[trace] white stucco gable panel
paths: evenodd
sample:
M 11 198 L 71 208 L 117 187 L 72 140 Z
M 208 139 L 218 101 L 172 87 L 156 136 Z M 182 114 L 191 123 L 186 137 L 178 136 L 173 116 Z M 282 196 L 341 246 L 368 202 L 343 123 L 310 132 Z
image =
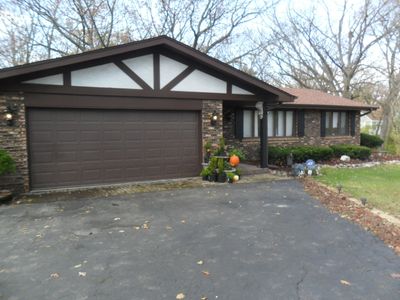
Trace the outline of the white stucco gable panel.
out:
M 211 93 L 226 93 L 227 89 L 227 84 L 226 82 L 208 74 L 198 70 L 195 70 L 185 78 L 172 89 L 172 91 L 198 92 Z
M 55 75 L 54 75 L 38 78 L 22 82 L 22 83 L 35 84 L 57 85 L 63 85 L 63 74 L 57 74 Z
M 129 59 L 123 60 L 124 65 L 125 64 L 153 89 L 154 89 L 154 71 L 153 54 L 148 54 L 150 55 L 146 55 Z
M 78 70 L 71 72 L 71 85 L 74 86 L 89 87 L 112 88 L 137 89 L 141 89 L 141 87 L 113 63 L 109 63 L 101 65 Z
M 188 67 L 188 66 L 175 60 L 174 60 L 163 55 L 160 55 L 160 88 L 162 88 L 166 85 L 183 71 Z
M 232 94 L 248 95 L 252 95 L 254 94 L 250 92 L 235 85 L 232 85 Z

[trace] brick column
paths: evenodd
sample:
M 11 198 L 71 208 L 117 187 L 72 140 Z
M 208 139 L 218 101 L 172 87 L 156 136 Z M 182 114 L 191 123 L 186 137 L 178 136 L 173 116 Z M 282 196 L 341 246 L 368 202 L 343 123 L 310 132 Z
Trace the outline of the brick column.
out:
M 202 136 L 203 154 L 203 158 L 205 154 L 204 151 L 204 146 L 208 141 L 214 144 L 218 144 L 221 137 L 223 137 L 223 110 L 222 112 L 223 105 L 221 100 L 204 100 L 202 107 Z M 211 125 L 211 118 L 214 110 L 218 116 L 218 120 L 215 126 Z
M 0 189 L 8 189 L 16 193 L 26 192 L 29 191 L 28 160 L 25 112 L 24 97 L 16 95 L 0 95 L 0 148 L 5 149 L 12 157 L 15 161 L 17 170 L 14 174 L 4 175 L 0 177 Z M 5 119 L 5 115 L 7 108 L 10 105 L 15 106 L 17 110 L 14 116 L 14 123 L 12 126 L 8 126 Z

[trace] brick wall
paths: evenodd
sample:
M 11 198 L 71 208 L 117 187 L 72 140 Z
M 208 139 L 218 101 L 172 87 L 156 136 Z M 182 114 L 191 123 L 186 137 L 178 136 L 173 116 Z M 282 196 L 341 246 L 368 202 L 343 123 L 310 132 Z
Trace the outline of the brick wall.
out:
M 323 137 L 320 136 L 320 110 L 305 110 L 305 137 L 281 137 L 269 138 L 268 145 L 275 146 L 301 146 L 305 145 L 314 146 L 326 146 L 336 144 L 353 144 L 360 145 L 360 116 L 359 111 L 356 115 L 356 132 L 355 136 L 345 136 L 335 137 L 331 136 Z M 260 152 L 260 138 L 245 138 L 242 140 L 235 139 L 234 131 L 235 125 L 235 117 L 234 110 L 230 108 L 224 108 L 224 123 L 223 125 L 224 135 L 227 144 L 241 149 L 245 152 L 247 159 L 254 161 L 259 160 Z
M 204 147 L 205 143 L 210 142 L 215 146 L 218 144 L 223 132 L 222 128 L 223 124 L 222 101 L 218 100 L 204 100 L 202 106 L 202 134 L 203 152 L 203 156 L 205 155 L 204 151 Z M 211 123 L 211 118 L 214 111 L 218 116 L 218 120 L 214 126 Z
M 0 189 L 8 189 L 16 193 L 24 192 L 29 190 L 28 162 L 27 151 L 26 126 L 25 117 L 25 108 L 22 96 L 8 95 L 0 95 L 0 148 L 5 149 L 13 158 L 15 160 L 17 169 L 15 173 L 6 175 L 0 176 Z M 5 113 L 8 105 L 16 105 L 17 109 L 16 115 L 14 117 L 14 125 L 8 126 L 5 119 Z

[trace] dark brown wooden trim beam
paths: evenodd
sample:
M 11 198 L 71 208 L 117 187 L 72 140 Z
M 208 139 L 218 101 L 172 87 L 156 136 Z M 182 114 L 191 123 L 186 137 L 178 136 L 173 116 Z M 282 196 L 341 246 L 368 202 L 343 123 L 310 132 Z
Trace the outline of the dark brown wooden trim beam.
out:
M 152 88 L 141 78 L 132 70 L 126 65 L 122 62 L 118 60 L 114 61 L 114 63 L 117 67 L 118 67 L 127 75 L 134 81 L 144 90 L 152 90 Z
M 73 97 L 67 95 L 45 94 L 25 94 L 25 103 L 27 107 L 43 107 L 68 108 L 119 109 L 155 110 L 202 110 L 202 105 L 201 101 L 193 100 L 164 99 L 144 98 L 131 98 L 100 96 L 81 96 L 77 95 Z
M 159 91 L 160 89 L 160 54 L 157 52 L 155 52 L 153 56 L 153 60 L 154 76 L 154 90 Z
M 196 69 L 192 66 L 189 66 L 171 81 L 160 90 L 165 91 L 170 91 L 179 83 L 193 72 Z
M 63 71 L 63 85 L 67 87 L 70 87 L 71 85 L 71 73 L 69 71 L 65 71 L 64 73 Z
M 231 101 L 254 102 L 259 101 L 259 97 L 252 95 L 230 95 L 215 93 L 182 92 L 178 91 L 172 91 L 125 89 L 95 88 L 91 87 L 78 87 L 74 86 L 70 87 L 45 85 L 33 84 L 22 84 L 24 85 L 6 86 L 1 91 L 8 92 L 23 92 L 30 93 L 53 94 L 78 95 L 94 95 L 105 96 L 128 97 L 155 98 L 191 99 L 206 100 L 222 100 Z
M 228 82 L 227 83 L 227 93 L 228 95 L 232 95 L 232 83 Z

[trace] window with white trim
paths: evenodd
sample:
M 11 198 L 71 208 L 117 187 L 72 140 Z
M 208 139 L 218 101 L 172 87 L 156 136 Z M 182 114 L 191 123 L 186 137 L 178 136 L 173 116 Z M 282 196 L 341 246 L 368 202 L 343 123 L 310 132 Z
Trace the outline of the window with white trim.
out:
M 295 116 L 294 111 L 285 110 L 283 111 L 268 111 L 268 137 L 289 137 L 295 135 Z
M 268 111 L 268 137 L 283 137 L 294 136 L 295 130 L 295 116 L 294 111 L 283 111 Z M 259 124 L 258 111 L 254 110 L 243 110 L 243 138 L 259 137 Z
M 258 111 L 256 110 L 243 110 L 243 136 L 244 138 L 257 137 L 259 136 L 259 124 Z
M 349 122 L 348 113 L 344 111 L 339 112 L 337 111 L 329 111 L 325 113 L 325 135 L 328 136 L 344 136 L 349 135 Z

